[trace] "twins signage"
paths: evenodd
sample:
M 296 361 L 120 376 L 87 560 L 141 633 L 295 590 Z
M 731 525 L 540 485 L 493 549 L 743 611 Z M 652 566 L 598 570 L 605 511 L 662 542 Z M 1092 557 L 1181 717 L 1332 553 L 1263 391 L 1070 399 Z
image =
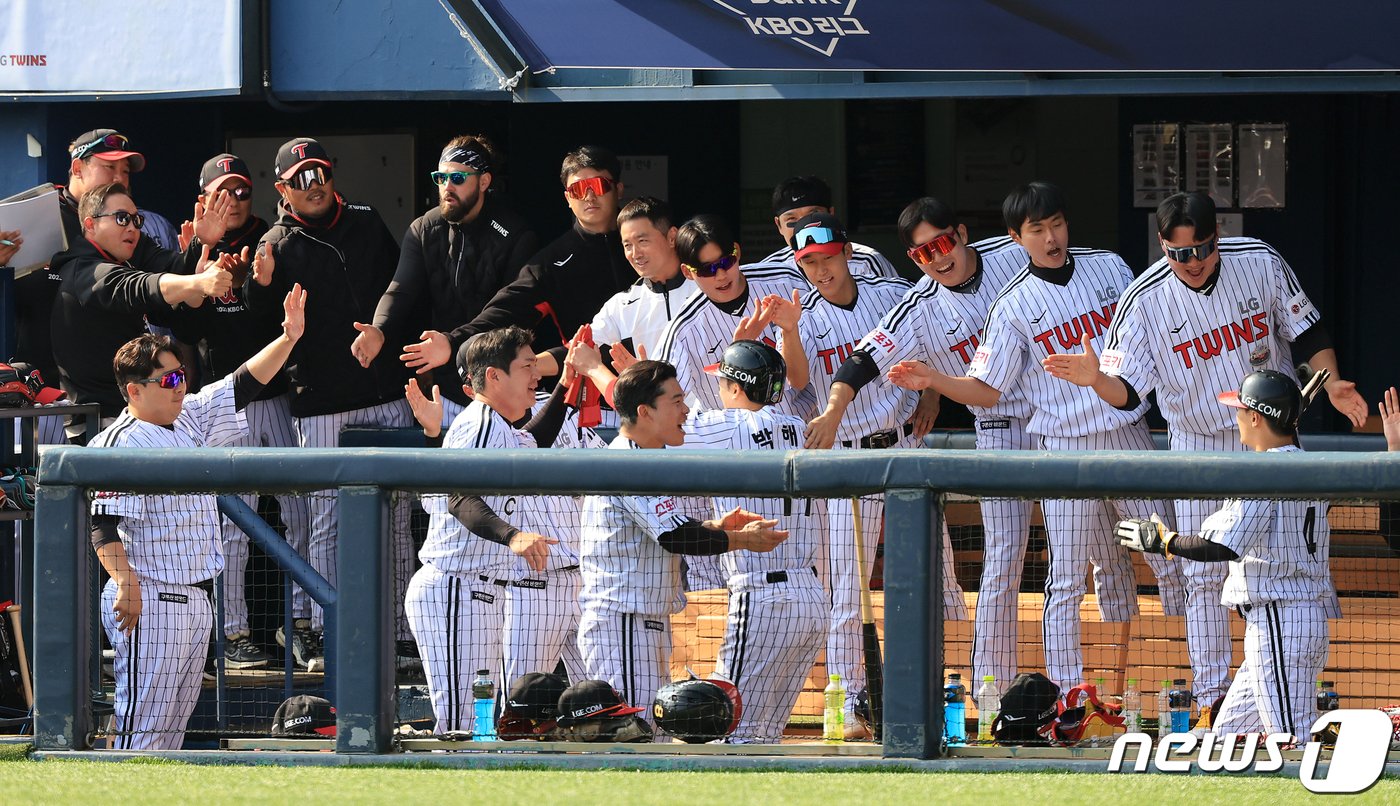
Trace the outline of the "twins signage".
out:
M 652 68 L 707 69 L 1061 71 L 1304 70 L 1392 70 L 1400 67 L 1400 4 L 1337 0 L 1321 15 L 1315 3 L 1298 0 L 1235 0 L 1180 0 L 1171 7 L 1172 19 L 1191 20 L 1190 35 L 1160 40 L 1150 32 L 1163 31 L 1161 6 L 1108 0 L 1067 3 L 1042 0 L 572 0 L 477 0 L 535 72 L 556 68 Z M 1260 26 L 1260 20 L 1307 20 L 1306 24 Z M 1257 31 L 1259 36 L 1241 36 L 1240 31 Z

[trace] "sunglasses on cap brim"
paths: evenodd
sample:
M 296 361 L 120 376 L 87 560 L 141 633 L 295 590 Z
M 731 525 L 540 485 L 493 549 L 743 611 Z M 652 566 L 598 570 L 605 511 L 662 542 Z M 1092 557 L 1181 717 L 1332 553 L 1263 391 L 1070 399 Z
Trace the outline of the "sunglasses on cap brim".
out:
M 847 243 L 846 233 L 828 227 L 810 226 L 798 231 L 794 237 L 795 250 L 799 251 L 814 245 L 843 244 Z
M 295 173 L 282 182 L 300 191 L 305 191 L 316 185 L 325 185 L 333 179 L 333 172 L 328 166 L 320 165 L 309 165 Z
M 1200 260 L 1204 260 L 1216 250 L 1216 239 L 1213 237 L 1201 244 L 1185 247 L 1172 247 L 1163 245 L 1164 251 L 1168 258 L 1176 262 L 1187 263 L 1193 258 Z
M 186 379 L 186 369 L 182 366 L 163 374 L 157 378 L 142 379 L 133 381 L 133 383 L 142 384 L 157 384 L 161 389 L 173 390 L 179 387 Z
M 125 148 L 129 141 L 127 137 L 121 134 L 113 133 L 83 145 L 78 148 L 71 154 L 74 159 L 82 159 L 98 148 L 103 146 L 112 150 L 121 150 Z
M 938 258 L 949 255 L 957 245 L 957 239 L 953 231 L 949 231 L 938 236 L 926 243 L 911 248 L 906 252 L 912 261 L 921 266 L 933 264 Z
M 687 268 L 697 276 L 702 277 L 712 277 L 723 271 L 734 268 L 738 262 L 738 252 L 736 248 L 727 255 L 717 261 L 696 266 L 687 265 Z
M 566 187 L 566 192 L 569 197 L 578 200 L 585 199 L 590 190 L 594 196 L 604 195 L 612 191 L 616 184 L 614 180 L 599 176 L 578 180 Z

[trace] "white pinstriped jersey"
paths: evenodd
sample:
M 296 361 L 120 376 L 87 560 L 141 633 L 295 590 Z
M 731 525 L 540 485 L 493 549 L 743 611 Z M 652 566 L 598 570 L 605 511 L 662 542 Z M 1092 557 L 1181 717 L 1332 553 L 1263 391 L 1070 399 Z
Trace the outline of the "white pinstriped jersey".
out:
M 658 541 L 660 536 L 687 523 L 676 499 L 671 496 L 590 495 L 585 497 L 582 514 L 580 604 L 586 610 L 606 612 L 662 615 L 681 611 L 684 607 L 680 556 L 663 550 Z M 607 447 L 614 450 L 637 449 L 636 444 L 620 434 Z
M 899 274 L 888 259 L 876 249 L 866 245 L 852 242 L 852 254 L 848 261 L 849 269 L 852 275 L 874 277 L 900 278 Z M 789 246 L 774 252 L 762 260 L 762 264 L 783 264 L 795 270 L 801 269 L 796 262 L 794 250 Z
M 982 261 L 976 285 L 965 290 L 953 290 L 925 275 L 856 347 L 872 357 L 881 375 L 872 385 L 888 386 L 889 382 L 883 376 L 890 366 L 905 360 L 921 360 L 947 375 L 962 376 L 979 346 L 991 302 L 1024 267 L 1028 259 L 1027 252 L 1008 236 L 1001 236 L 970 244 Z M 1030 405 L 1019 385 L 1005 392 L 993 408 L 968 407 L 975 417 L 993 416 L 1027 418 L 1030 414 Z M 890 420 L 876 429 L 902 426 L 903 422 Z
M 1064 278 L 1064 285 L 1039 278 L 1029 267 L 1011 281 L 992 304 L 982 341 L 966 373 L 1005 393 L 1020 385 L 1033 408 L 1027 431 L 1034 434 L 1073 437 L 1109 431 L 1138 421 L 1148 406 L 1145 401 L 1130 411 L 1120 411 L 1103 402 L 1092 389 L 1075 385 L 1048 375 L 1039 364 L 1045 356 L 1063 352 L 1081 352 L 1080 339 L 1085 332 L 1090 333 L 1095 351 L 1100 350 L 1119 298 L 1134 277 L 1118 254 L 1101 250 L 1070 248 L 1065 267 L 1055 271 L 1037 270 L 1052 278 Z
M 449 510 L 449 494 L 422 495 L 421 504 L 430 518 L 428 534 L 419 554 L 420 561 L 446 573 L 462 575 L 503 573 L 513 566 L 516 556 L 506 547 L 477 536 L 466 528 Z M 481 401 L 473 400 L 454 420 L 443 441 L 442 449 L 534 449 L 536 445 L 531 434 L 512 427 L 503 417 Z M 524 531 L 550 534 L 548 514 L 532 503 L 534 497 L 498 495 L 482 495 L 483 501 L 503 520 Z
M 1238 388 L 1241 379 L 1251 371 L 1272 369 L 1296 379 L 1289 343 L 1321 319 L 1289 266 L 1272 247 L 1254 238 L 1223 238 L 1219 240 L 1220 264 L 1216 282 L 1208 294 L 1194 290 L 1176 278 L 1164 257 L 1128 286 L 1115 315 L 1100 362 L 1103 372 L 1124 378 L 1142 397 L 1155 388 L 1159 407 L 1172 430 L 1207 435 L 1236 429 L 1234 410 L 1216 403 L 1217 392 Z
M 1230 548 L 1240 557 L 1231 563 L 1223 588 L 1222 605 L 1257 605 L 1277 601 L 1329 601 L 1334 593 L 1329 567 L 1330 537 L 1327 501 L 1230 499 L 1223 508 L 1207 518 L 1202 525 L 1202 537 Z M 1284 453 L 1301 452 L 1300 448 L 1290 445 L 1269 450 Z
M 118 531 L 131 568 L 141 579 L 163 583 L 190 585 L 211 579 L 224 569 L 221 521 L 214 494 L 165 495 L 99 491 L 94 496 L 91 513 L 119 516 Z M 243 412 L 236 410 L 232 380 L 230 375 L 184 398 L 182 411 L 171 428 L 141 421 L 125 409 L 112 425 L 100 432 L 89 445 L 94 448 L 180 448 L 217 447 L 236 443 L 248 434 Z
M 743 316 L 752 314 L 757 302 L 770 293 L 790 297 L 794 287 L 805 291 L 811 286 L 800 272 L 782 265 L 748 265 L 740 268 L 747 282 L 747 296 L 741 312 L 735 316 L 726 312 L 698 291 L 691 297 L 663 335 L 658 353 L 653 357 L 676 366 L 678 381 L 685 393 L 687 403 L 693 409 L 722 409 L 716 378 L 705 373 L 704 368 L 721 360 L 724 350 L 732 343 L 734 331 Z M 780 412 L 802 414 L 796 395 L 786 395 L 779 405 Z M 778 329 L 770 324 L 761 339 L 771 345 L 777 345 Z
M 826 401 L 836 372 L 861 341 L 912 288 L 908 280 L 854 276 L 857 297 L 850 308 L 835 305 L 823 298 L 815 288 L 803 296 L 798 331 L 808 363 L 810 383 L 817 400 Z M 851 403 L 837 428 L 836 439 L 844 441 L 856 440 L 875 432 L 902 425 L 911 417 L 918 400 L 918 394 L 882 381 L 867 386 Z
M 715 496 L 713 500 L 713 512 L 706 517 L 717 517 L 737 507 L 780 521 L 777 528 L 790 530 L 789 538 L 771 552 L 732 551 L 720 555 L 720 564 L 728 576 L 757 572 L 810 568 L 815 566 L 822 532 L 809 513 L 810 503 L 806 501 L 768 498 Z M 712 450 L 801 450 L 804 443 L 805 425 L 799 418 L 779 413 L 770 406 L 754 411 L 739 409 L 711 410 L 692 412 L 686 424 L 685 448 Z
M 655 356 L 665 330 L 691 297 L 698 289 L 693 280 L 686 279 L 675 288 L 666 290 L 640 279 L 625 291 L 617 293 L 607 301 L 593 318 L 591 325 L 595 344 L 617 344 L 629 338 L 633 341 L 632 353 L 639 354 L 639 347 L 644 347 L 648 356 Z

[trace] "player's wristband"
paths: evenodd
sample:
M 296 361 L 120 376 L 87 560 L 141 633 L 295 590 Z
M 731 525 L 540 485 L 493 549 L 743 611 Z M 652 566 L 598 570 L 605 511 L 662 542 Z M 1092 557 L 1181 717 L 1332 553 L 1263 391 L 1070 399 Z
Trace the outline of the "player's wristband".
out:
M 1174 555 L 1170 551 L 1170 541 L 1177 536 L 1177 533 L 1169 530 L 1165 532 L 1163 543 L 1163 547 L 1164 557 L 1167 559 L 1172 559 Z

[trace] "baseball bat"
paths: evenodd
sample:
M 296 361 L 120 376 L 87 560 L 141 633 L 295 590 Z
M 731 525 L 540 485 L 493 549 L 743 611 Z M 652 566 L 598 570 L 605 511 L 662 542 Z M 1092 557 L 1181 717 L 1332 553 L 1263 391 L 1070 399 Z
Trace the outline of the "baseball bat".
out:
M 869 570 L 865 567 L 860 499 L 855 497 L 851 498 L 857 568 L 860 585 L 864 662 L 867 678 L 867 696 L 870 708 L 870 715 L 874 737 L 877 741 L 881 739 L 883 726 L 883 668 L 882 653 L 876 628 L 869 584 Z
M 21 682 L 27 706 L 33 709 L 34 701 L 32 684 L 29 672 L 22 625 L 20 616 L 21 606 L 16 603 L 5 609 L 9 615 L 15 639 Z

